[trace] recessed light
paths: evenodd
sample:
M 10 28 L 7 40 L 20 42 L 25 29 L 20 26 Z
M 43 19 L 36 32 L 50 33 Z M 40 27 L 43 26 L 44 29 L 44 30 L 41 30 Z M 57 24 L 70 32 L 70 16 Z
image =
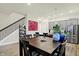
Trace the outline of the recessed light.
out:
M 42 19 L 37 19 L 40 21 Z
M 74 11 L 70 10 L 69 13 L 72 13 Z
M 31 3 L 27 3 L 27 5 L 31 5 Z

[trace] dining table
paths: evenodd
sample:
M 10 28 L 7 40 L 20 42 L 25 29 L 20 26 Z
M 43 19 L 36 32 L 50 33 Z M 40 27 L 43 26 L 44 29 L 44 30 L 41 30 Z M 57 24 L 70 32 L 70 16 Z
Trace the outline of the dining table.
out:
M 53 38 L 52 38 L 42 36 L 31 38 L 30 39 L 26 39 L 24 40 L 29 42 L 30 52 L 30 56 L 31 54 L 32 49 L 36 50 L 37 52 L 44 56 L 49 56 L 53 55 L 56 50 L 60 45 L 60 43 L 58 42 L 53 41 Z

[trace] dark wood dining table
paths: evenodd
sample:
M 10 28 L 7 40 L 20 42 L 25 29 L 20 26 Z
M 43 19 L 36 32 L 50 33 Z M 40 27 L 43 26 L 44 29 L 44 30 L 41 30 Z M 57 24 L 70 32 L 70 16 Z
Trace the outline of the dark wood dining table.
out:
M 27 41 L 28 41 L 30 46 L 30 49 L 35 49 L 36 51 L 45 56 L 48 56 L 53 55 L 53 54 L 55 51 L 60 45 L 60 43 L 58 42 L 53 42 L 53 38 L 46 37 L 40 36 L 38 37 L 33 38 L 24 40 Z M 30 51 L 31 51 L 32 50 L 30 50 Z M 31 54 L 30 53 L 30 55 L 31 55 Z

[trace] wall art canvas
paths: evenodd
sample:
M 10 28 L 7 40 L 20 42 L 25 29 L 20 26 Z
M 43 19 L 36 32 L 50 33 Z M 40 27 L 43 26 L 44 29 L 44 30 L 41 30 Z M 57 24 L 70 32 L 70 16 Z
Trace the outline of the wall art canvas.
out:
M 28 22 L 28 30 L 31 31 L 37 31 L 38 29 L 38 22 L 30 20 Z

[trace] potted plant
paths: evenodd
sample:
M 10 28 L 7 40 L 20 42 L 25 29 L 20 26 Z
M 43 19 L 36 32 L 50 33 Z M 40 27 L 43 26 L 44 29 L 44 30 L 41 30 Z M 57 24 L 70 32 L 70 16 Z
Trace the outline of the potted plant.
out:
M 57 23 L 54 27 L 53 25 L 53 29 L 54 33 L 58 33 L 62 31 L 60 31 L 60 27 Z

